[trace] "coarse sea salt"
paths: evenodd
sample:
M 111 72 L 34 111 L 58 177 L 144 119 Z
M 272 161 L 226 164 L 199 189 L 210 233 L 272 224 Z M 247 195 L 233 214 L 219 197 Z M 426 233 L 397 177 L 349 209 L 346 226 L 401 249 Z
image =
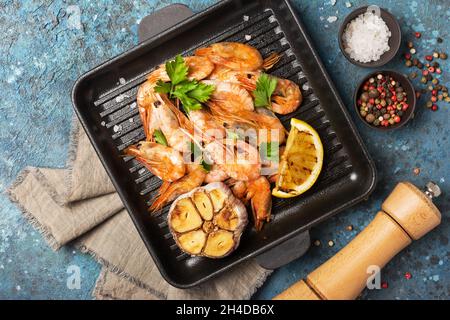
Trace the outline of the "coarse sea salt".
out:
M 345 51 L 352 59 L 363 63 L 367 63 L 373 61 L 378 61 L 385 52 L 389 51 L 390 48 L 388 42 L 391 36 L 391 32 L 382 18 L 370 12 L 365 13 L 360 15 L 347 25 L 343 34 L 343 42 Z

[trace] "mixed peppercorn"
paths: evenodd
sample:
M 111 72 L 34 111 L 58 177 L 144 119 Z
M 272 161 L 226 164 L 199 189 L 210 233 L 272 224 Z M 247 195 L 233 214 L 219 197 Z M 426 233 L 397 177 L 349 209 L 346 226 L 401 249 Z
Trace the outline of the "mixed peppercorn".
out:
M 416 68 L 420 71 L 414 71 L 409 74 L 409 77 L 412 81 L 420 76 L 420 81 L 425 87 L 420 90 L 416 90 L 416 94 L 418 98 L 430 92 L 431 94 L 426 104 L 427 108 L 433 111 L 437 111 L 439 109 L 437 102 L 441 101 L 450 102 L 450 98 L 448 92 L 448 88 L 440 83 L 438 76 L 443 73 L 440 63 L 436 60 L 445 60 L 448 58 L 447 53 L 435 51 L 431 54 L 424 56 L 424 63 L 417 58 L 417 51 L 412 41 L 410 41 L 406 44 L 409 50 L 404 56 L 405 60 L 405 65 L 409 68 Z M 414 35 L 417 39 L 421 38 L 421 33 L 416 31 Z M 444 41 L 440 38 L 436 42 L 441 43 Z
M 379 127 L 379 126 L 388 127 L 400 123 L 404 114 L 409 109 L 407 93 L 404 90 L 400 82 L 390 76 L 384 75 L 380 73 L 376 77 L 372 77 L 363 84 L 357 103 L 359 108 L 360 115 L 364 118 L 366 122 L 374 126 Z

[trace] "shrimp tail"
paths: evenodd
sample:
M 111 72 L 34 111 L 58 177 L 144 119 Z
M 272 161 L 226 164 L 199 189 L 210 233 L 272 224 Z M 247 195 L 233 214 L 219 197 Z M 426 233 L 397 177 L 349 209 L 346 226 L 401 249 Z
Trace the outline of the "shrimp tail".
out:
M 165 205 L 175 200 L 179 196 L 188 192 L 197 187 L 201 186 L 205 180 L 207 172 L 200 166 L 194 166 L 190 173 L 179 180 L 172 183 L 164 181 L 158 192 L 155 200 L 152 204 L 148 210 L 153 213 L 163 210 L 162 209 Z
M 272 53 L 265 59 L 264 59 L 262 68 L 266 71 L 270 70 L 271 69 L 280 61 L 282 56 L 280 54 L 276 53 Z
M 149 208 L 149 211 L 154 214 L 158 213 L 157 212 L 161 213 L 162 208 L 164 207 L 167 202 L 168 204 L 170 198 L 172 194 L 169 189 L 171 188 L 172 184 L 172 183 L 164 181 L 163 182 L 156 196 L 156 199 Z

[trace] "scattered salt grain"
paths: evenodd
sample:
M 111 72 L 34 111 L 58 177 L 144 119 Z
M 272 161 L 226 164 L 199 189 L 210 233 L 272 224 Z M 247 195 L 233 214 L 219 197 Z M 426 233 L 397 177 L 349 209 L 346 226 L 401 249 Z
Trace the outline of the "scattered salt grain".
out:
M 20 291 L 21 290 L 21 286 L 19 285 L 17 285 L 16 288 L 17 291 Z
M 252 36 L 250 35 L 245 35 L 245 39 L 246 41 L 250 41 L 252 38 Z
M 131 117 L 129 120 L 130 123 L 133 123 L 134 121 L 133 117 L 132 119 Z
M 244 22 L 245 21 L 249 21 L 249 16 L 245 15 L 243 17 Z
M 132 109 L 136 108 L 137 105 L 136 102 L 133 102 L 130 106 L 131 110 Z
M 120 131 L 122 129 L 121 126 L 117 125 L 116 124 L 113 128 L 113 131 L 116 133 Z
M 327 20 L 329 23 L 333 23 L 337 21 L 339 19 L 335 16 L 329 16 L 327 19 Z
M 331 6 L 335 6 L 337 1 L 335 0 L 330 0 L 330 2 Z
M 343 39 L 345 51 L 354 60 L 364 63 L 374 61 L 378 61 L 382 55 L 390 49 L 388 42 L 391 36 L 391 32 L 382 18 L 370 12 L 368 12 L 360 15 L 349 23 L 346 27 L 343 35 Z
M 82 29 L 81 18 L 81 11 L 79 6 L 75 5 L 71 5 L 67 7 L 66 11 L 68 16 L 67 22 L 67 26 L 70 30 L 77 29 L 75 30 L 80 30 Z
M 125 96 L 121 94 L 122 95 L 117 96 L 116 99 L 115 99 L 117 103 L 120 103 L 124 101 L 125 97 Z
M 126 84 L 126 80 L 124 78 L 120 78 L 119 81 L 120 84 L 122 85 Z
M 106 124 L 105 120 L 104 122 L 103 120 L 101 123 L 101 126 L 105 126 Z
M 349 8 L 353 6 L 352 5 L 350 2 L 346 2 L 345 5 L 348 9 Z

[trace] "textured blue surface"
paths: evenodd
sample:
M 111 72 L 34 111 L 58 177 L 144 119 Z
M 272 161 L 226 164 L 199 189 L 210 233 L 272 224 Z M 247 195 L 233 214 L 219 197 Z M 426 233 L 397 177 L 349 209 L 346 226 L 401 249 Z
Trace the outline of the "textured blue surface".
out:
M 15 1 L 0 0 L 0 23 L 2 34 L 0 43 L 0 191 L 4 191 L 25 166 L 64 167 L 68 146 L 68 138 L 72 112 L 69 92 L 78 76 L 106 60 L 131 48 L 137 41 L 137 24 L 143 16 L 176 1 L 80 1 L 74 6 L 62 0 L 46 1 Z M 334 254 L 366 226 L 380 207 L 381 203 L 399 180 L 409 180 L 421 186 L 430 179 L 438 181 L 444 191 L 449 191 L 449 105 L 442 104 L 439 112 L 434 113 L 423 108 L 424 100 L 420 101 L 415 119 L 405 128 L 388 134 L 370 130 L 360 123 L 351 107 L 351 98 L 356 82 L 369 72 L 348 63 L 339 51 L 336 37 L 337 29 L 347 13 L 366 2 L 351 0 L 352 8 L 347 8 L 344 0 L 338 0 L 334 7 L 329 0 L 314 1 L 293 1 L 343 99 L 356 122 L 379 171 L 379 181 L 376 191 L 367 202 L 350 209 L 312 230 L 312 238 L 322 240 L 322 245 L 311 249 L 306 256 L 275 272 L 254 298 L 269 299 L 311 271 Z M 43 299 L 88 299 L 101 267 L 88 256 L 79 253 L 68 247 L 56 253 L 49 249 L 39 234 L 25 220 L 5 195 L 0 194 L 0 298 Z M 397 256 L 383 271 L 382 276 L 389 284 L 389 289 L 364 292 L 363 299 L 448 299 L 450 295 L 449 238 L 449 197 L 445 195 L 436 201 L 443 214 L 443 223 L 438 229 Z M 405 38 L 412 38 L 412 31 L 420 31 L 424 34 L 417 46 L 422 55 L 435 49 L 449 51 L 449 29 L 450 9 L 448 0 L 413 1 L 405 0 L 393 1 L 372 1 L 388 9 L 400 20 Z M 78 265 L 81 269 L 82 281 L 80 290 L 70 290 L 66 288 L 67 268 L 71 265 Z M 177 1 L 188 5 L 195 11 L 200 11 L 216 1 Z M 386 67 L 407 72 L 402 62 L 398 58 Z M 448 84 L 449 77 L 445 70 L 440 82 Z M 419 177 L 412 174 L 415 167 L 422 168 Z M 337 16 L 338 20 L 332 24 L 326 20 L 331 16 Z M 403 278 L 404 272 L 412 272 L 412 280 Z M 335 247 L 327 247 L 328 239 L 335 242 Z M 438 36 L 445 40 L 441 45 L 435 41 Z M 445 62 L 442 69 L 450 71 L 449 63 Z M 346 231 L 345 227 L 352 224 L 354 231 Z M 80 12 L 81 22 L 76 18 Z

